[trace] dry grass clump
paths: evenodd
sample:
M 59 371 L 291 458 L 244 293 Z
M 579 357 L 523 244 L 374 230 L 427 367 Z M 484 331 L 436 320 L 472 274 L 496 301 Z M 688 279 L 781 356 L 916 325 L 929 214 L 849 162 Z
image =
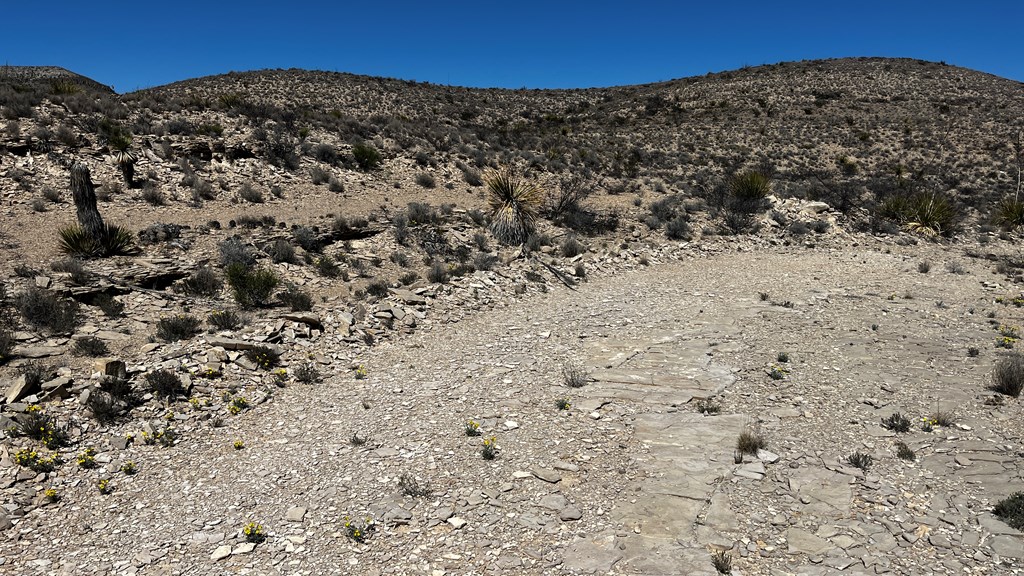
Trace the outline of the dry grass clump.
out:
M 1024 388 L 1024 356 L 1014 353 L 1003 357 L 995 366 L 992 376 L 992 381 L 989 387 L 990 390 L 1008 396 L 1019 397 Z

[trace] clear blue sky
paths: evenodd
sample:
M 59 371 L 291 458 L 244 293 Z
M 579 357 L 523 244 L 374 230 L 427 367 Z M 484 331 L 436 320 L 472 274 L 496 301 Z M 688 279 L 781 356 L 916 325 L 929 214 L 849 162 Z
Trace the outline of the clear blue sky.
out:
M 72 1 L 29 2 L 12 0 L 3 7 L 4 25 L 0 40 L 0 65 L 59 65 L 125 92 L 194 77 L 261 68 L 301 68 L 340 71 L 467 86 L 506 87 L 585 87 L 645 83 L 781 61 L 853 56 L 899 56 L 941 61 L 1024 81 L 1024 3 L 1019 0 L 930 1 L 854 0 L 850 2 L 796 1 L 625 1 L 443 0 L 335 2 L 300 0 L 291 2 L 188 0 L 174 2 Z

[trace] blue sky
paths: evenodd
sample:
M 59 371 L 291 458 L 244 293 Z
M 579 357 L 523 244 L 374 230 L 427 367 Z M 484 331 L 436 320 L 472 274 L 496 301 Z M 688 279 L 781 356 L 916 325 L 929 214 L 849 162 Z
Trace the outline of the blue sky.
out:
M 260 1 L 96 2 L 53 0 L 49 2 L 6 2 L 4 31 L 0 38 L 0 64 L 62 66 L 125 92 L 193 77 L 264 68 L 301 68 L 340 71 L 467 86 L 529 88 L 606 86 L 652 82 L 774 62 L 852 56 L 898 56 L 940 61 L 1024 81 L 1024 41 L 1020 41 L 1024 14 L 1024 1 L 939 1 L 767 2 L 602 1 L 398 1 L 326 2 L 311 0 L 284 3 Z

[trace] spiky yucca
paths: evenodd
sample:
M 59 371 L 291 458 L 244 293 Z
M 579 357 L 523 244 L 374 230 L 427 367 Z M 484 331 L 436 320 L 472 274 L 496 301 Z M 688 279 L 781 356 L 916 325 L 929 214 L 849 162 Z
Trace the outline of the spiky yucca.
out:
M 761 172 L 755 171 L 747 171 L 735 175 L 730 178 L 728 182 L 729 189 L 735 199 L 742 202 L 754 202 L 759 201 L 767 197 L 771 192 L 771 177 Z
M 83 257 L 100 257 L 129 254 L 133 252 L 135 248 L 134 238 L 131 232 L 123 227 L 104 224 L 98 238 L 88 233 L 81 225 L 73 224 L 58 229 L 60 249 L 68 254 Z
M 137 160 L 136 156 L 130 149 L 132 141 L 131 135 L 121 132 L 117 132 L 109 138 L 108 143 L 114 151 L 114 158 L 122 172 L 126 184 L 131 188 L 133 181 L 135 164 Z
M 508 245 L 524 244 L 534 229 L 538 211 L 543 199 L 543 194 L 539 187 L 534 184 L 526 182 L 514 174 L 511 169 L 506 169 L 488 171 L 483 178 L 488 194 L 488 203 L 490 210 L 490 229 L 499 242 Z
M 995 221 L 1006 228 L 1011 229 L 1024 225 L 1024 202 L 1015 198 L 1004 198 L 998 205 L 996 209 Z

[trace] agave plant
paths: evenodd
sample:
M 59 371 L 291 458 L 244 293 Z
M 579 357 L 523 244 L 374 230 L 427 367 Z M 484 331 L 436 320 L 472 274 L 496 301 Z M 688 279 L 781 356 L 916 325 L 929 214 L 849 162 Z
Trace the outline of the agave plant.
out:
M 133 183 L 135 162 L 137 161 L 137 157 L 130 149 L 132 141 L 131 135 L 123 132 L 117 132 L 109 138 L 108 143 L 114 151 L 114 158 L 120 168 L 126 184 L 131 187 Z
M 488 192 L 488 203 L 490 210 L 490 229 L 499 242 L 508 245 L 524 244 L 534 229 L 537 213 L 543 199 L 543 192 L 534 184 L 525 182 L 514 174 L 511 169 L 506 169 L 490 171 L 484 175 L 483 180 Z

